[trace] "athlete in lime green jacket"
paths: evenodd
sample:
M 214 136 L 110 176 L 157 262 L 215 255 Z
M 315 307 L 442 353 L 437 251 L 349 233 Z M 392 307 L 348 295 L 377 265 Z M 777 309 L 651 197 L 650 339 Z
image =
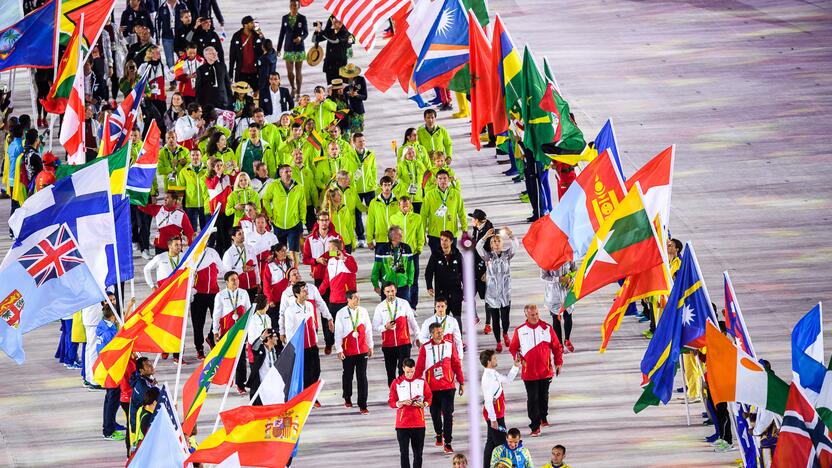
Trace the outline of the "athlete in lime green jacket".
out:
M 464 205 L 460 191 L 450 186 L 449 178 L 446 173 L 442 172 L 437 176 L 437 187 L 426 192 L 420 214 L 429 237 L 439 237 L 441 231 L 446 230 L 452 232 L 455 238 L 467 229 L 467 220 Z
M 263 205 L 269 217 L 275 226 L 285 230 L 290 229 L 305 221 L 306 213 L 306 199 L 302 186 L 292 180 L 291 167 L 281 165 L 280 178 L 269 185 L 263 197 Z
M 181 168 L 177 174 L 176 181 L 176 185 L 184 187 L 185 194 L 184 208 L 188 209 L 199 208 L 203 208 L 207 214 L 208 208 L 208 193 L 206 185 L 206 179 L 208 171 L 208 166 L 201 161 L 201 154 L 198 149 L 190 152 L 191 158 L 191 163 Z
M 388 242 L 388 230 L 391 224 L 390 219 L 392 215 L 399 212 L 398 200 L 392 192 L 393 181 L 389 177 L 385 176 L 380 179 L 381 193 L 374 198 L 370 203 L 368 209 L 368 215 L 366 229 L 366 237 L 368 241 L 368 247 L 373 248 L 374 244 Z
M 354 159 L 354 163 L 357 168 L 352 175 L 356 190 L 359 194 L 375 192 L 378 187 L 377 180 L 377 172 L 376 157 L 374 152 L 366 148 L 364 135 L 359 132 L 352 135 L 353 148 L 349 156 Z
M 417 131 L 418 141 L 430 155 L 431 152 L 440 151 L 444 152 L 447 158 L 452 159 L 452 141 L 446 129 L 436 124 L 436 111 L 432 109 L 428 109 L 424 111 L 424 117 L 425 125 L 420 127 Z
M 256 191 L 250 187 L 250 179 L 246 173 L 242 172 L 236 177 L 234 189 L 227 199 L 225 210 L 227 216 L 233 216 L 233 227 L 238 226 L 241 218 L 245 216 L 245 205 L 252 202 L 256 207 L 260 207 L 260 198 Z

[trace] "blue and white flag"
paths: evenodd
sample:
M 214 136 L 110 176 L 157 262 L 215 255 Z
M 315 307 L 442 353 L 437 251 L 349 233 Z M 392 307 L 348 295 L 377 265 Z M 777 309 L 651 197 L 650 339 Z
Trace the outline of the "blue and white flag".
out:
M 181 431 L 177 430 L 176 415 L 172 408 L 164 385 L 161 390 L 156 412 L 148 432 L 127 466 L 131 468 L 179 468 L 183 467 L 188 454 L 181 444 Z
M 290 400 L 303 390 L 304 358 L 304 339 L 305 321 L 297 329 L 295 333 L 279 355 L 274 365 L 263 378 L 259 391 L 259 397 L 264 405 L 283 403 Z
M 461 0 L 445 0 L 443 5 L 425 41 L 414 68 L 413 79 L 419 91 L 441 85 L 447 84 L 456 72 L 463 68 L 469 61 L 469 31 L 468 16 Z
M 20 365 L 25 359 L 22 340 L 24 334 L 56 320 L 69 317 L 78 310 L 97 303 L 104 299 L 103 289 L 97 284 L 69 228 L 64 224 L 43 229 L 9 252 L 5 264 L 0 270 L 0 348 Z
M 594 145 L 599 154 L 603 153 L 605 150 L 609 149 L 613 159 L 623 180 L 626 180 L 621 164 L 613 126 L 612 118 L 608 118 L 606 122 L 595 138 Z
M 793 382 L 802 388 L 809 402 L 813 404 L 821 390 L 826 371 L 823 361 L 824 355 L 822 316 L 822 307 L 820 302 L 811 310 L 795 325 L 791 335 Z
M 2 3 L 0 10 L 0 71 L 18 68 L 52 68 L 54 59 L 54 49 L 55 27 L 57 23 L 56 8 L 56 0 L 52 0 L 27 15 L 21 19 L 18 15 L 22 14 L 19 1 L 15 0 Z M 15 19 L 19 19 L 11 25 L 9 21 Z
M 25 202 L 9 219 L 9 225 L 15 236 L 13 247 L 19 246 L 32 236 L 43 236 L 42 230 L 52 231 L 54 227 L 66 223 L 76 240 L 80 251 L 99 285 L 104 289 L 109 264 L 114 264 L 116 238 L 110 193 L 110 181 L 108 163 L 105 159 L 76 172 L 36 193 Z M 8 254 L 0 268 L 4 267 L 11 261 Z

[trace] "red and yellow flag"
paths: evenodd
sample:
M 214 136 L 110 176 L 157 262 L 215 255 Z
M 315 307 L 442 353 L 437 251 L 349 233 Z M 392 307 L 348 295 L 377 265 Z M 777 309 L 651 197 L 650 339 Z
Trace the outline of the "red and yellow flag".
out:
M 186 268 L 176 272 L 164 285 L 149 296 L 126 321 L 112 341 L 103 348 L 93 368 L 95 382 L 107 388 L 115 388 L 122 380 L 132 352 L 176 353 L 180 351 L 182 345 L 181 338 L 188 298 L 188 284 L 190 269 Z
M 286 403 L 262 406 L 243 406 L 220 413 L 224 427 L 206 438 L 185 462 L 220 463 L 233 453 L 237 451 L 241 465 L 281 468 L 285 467 L 298 441 L 301 432 L 322 385 L 321 380 L 310 386 Z
M 81 28 L 75 28 L 63 55 L 59 63 L 57 75 L 46 97 L 40 100 L 47 112 L 51 113 L 60 114 L 64 112 L 69 97 L 72 90 L 75 75 L 83 71 L 78 69 L 79 57 L 82 51 L 79 46 L 79 42 L 83 33 Z

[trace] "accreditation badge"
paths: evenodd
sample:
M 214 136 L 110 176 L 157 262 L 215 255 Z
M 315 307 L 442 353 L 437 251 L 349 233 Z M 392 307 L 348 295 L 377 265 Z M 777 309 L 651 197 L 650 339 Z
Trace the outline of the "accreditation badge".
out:
M 440 380 L 444 378 L 444 369 L 440 366 L 438 366 L 433 368 L 433 375 L 435 379 Z
M 435 215 L 436 216 L 441 218 L 445 216 L 446 215 L 448 210 L 447 206 L 443 204 L 436 210 Z

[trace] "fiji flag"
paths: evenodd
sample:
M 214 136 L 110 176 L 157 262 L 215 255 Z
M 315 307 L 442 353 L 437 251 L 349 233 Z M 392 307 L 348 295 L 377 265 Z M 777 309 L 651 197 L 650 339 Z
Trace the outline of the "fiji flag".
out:
M 461 0 L 445 0 L 443 5 L 418 57 L 414 70 L 413 77 L 419 93 L 431 88 L 446 86 L 457 71 L 464 67 L 469 61 L 469 28 L 467 14 Z
M 795 326 L 791 334 L 793 382 L 802 388 L 810 402 L 813 404 L 821 390 L 826 371 L 823 361 L 824 357 L 823 329 L 822 324 L 822 306 L 819 302 L 814 308 L 805 315 Z
M 22 335 L 56 320 L 71 316 L 75 311 L 97 303 L 103 299 L 104 295 L 80 252 L 77 242 L 66 224 L 61 224 L 38 232 L 10 251 L 0 272 L 0 348 L 20 365 L 25 359 L 22 343 Z
M 152 120 L 139 154 L 135 162 L 131 166 L 127 174 L 126 187 L 126 192 L 130 199 L 131 204 L 140 206 L 144 206 L 148 204 L 153 182 L 155 178 L 159 152 L 160 132 L 155 120 Z

